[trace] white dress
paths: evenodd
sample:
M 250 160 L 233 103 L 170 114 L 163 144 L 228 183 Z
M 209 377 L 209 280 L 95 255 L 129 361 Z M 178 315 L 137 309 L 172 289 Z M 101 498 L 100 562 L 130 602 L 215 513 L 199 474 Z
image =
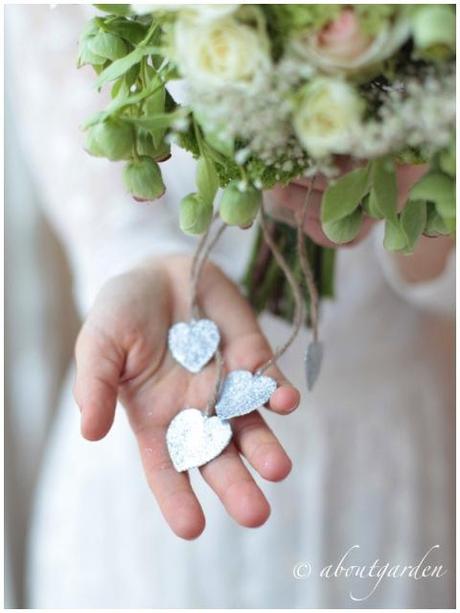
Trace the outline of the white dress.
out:
M 102 442 L 88 443 L 79 436 L 79 415 L 71 395 L 72 372 L 65 384 L 38 486 L 30 536 L 28 587 L 30 608 L 191 608 L 454 607 L 454 411 L 452 382 L 454 279 L 453 256 L 440 279 L 418 286 L 405 286 L 373 235 L 356 248 L 339 251 L 336 300 L 323 304 L 321 330 L 327 351 L 322 375 L 313 394 L 304 393 L 301 407 L 289 418 L 265 414 L 293 460 L 294 468 L 288 478 L 280 484 L 261 483 L 273 510 L 265 526 L 251 531 L 235 524 L 203 481 L 193 478 L 207 517 L 207 529 L 197 541 L 183 542 L 169 531 L 144 480 L 136 446 L 122 407 L 118 408 L 114 428 Z M 183 236 L 177 228 L 177 201 L 193 187 L 193 165 L 187 155 L 177 150 L 164 167 L 167 195 L 152 205 L 135 204 L 123 191 L 120 165 L 87 156 L 83 151 L 79 123 L 103 102 L 92 88 L 89 70 L 75 71 L 76 39 L 89 9 L 67 5 L 56 7 L 8 7 L 11 59 L 22 138 L 52 224 L 66 247 L 75 277 L 75 298 L 84 317 L 103 281 L 149 255 L 191 251 L 194 241 Z M 442 577 L 414 578 L 375 577 L 320 576 L 323 566 L 337 567 L 348 550 L 342 567 L 369 566 L 378 558 L 381 564 L 415 565 L 431 550 L 425 562 L 448 570 Z M 230 229 L 212 256 L 233 279 L 242 274 L 251 242 L 251 232 Z M 304 330 L 280 364 L 292 382 L 304 390 L 303 353 L 309 334 Z M 286 338 L 289 325 L 269 315 L 262 316 L 263 326 L 274 347 Z M 22 79 L 21 66 L 27 66 L 27 78 Z

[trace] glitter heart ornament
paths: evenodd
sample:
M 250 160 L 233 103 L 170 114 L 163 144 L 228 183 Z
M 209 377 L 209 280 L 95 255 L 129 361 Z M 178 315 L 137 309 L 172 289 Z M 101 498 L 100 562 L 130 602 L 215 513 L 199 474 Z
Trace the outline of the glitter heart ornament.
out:
M 218 416 L 208 416 L 194 408 L 188 408 L 177 414 L 169 425 L 166 436 L 167 448 L 174 467 L 179 472 L 201 466 L 218 456 L 224 450 L 231 440 L 232 432 L 230 423 L 222 421 Z
M 190 323 L 182 322 L 177 323 L 170 328 L 168 335 L 168 346 L 175 360 L 191 373 L 198 373 L 211 360 L 216 351 L 220 341 L 220 334 L 217 325 L 212 321 L 208 319 L 202 319 L 198 320 L 192 320 Z
M 261 375 L 253 374 L 249 371 L 245 370 L 236 370 L 229 373 L 225 379 L 216 407 L 216 413 L 220 418 L 225 420 L 247 414 L 264 405 L 270 398 L 277 387 L 276 381 L 270 377 Z

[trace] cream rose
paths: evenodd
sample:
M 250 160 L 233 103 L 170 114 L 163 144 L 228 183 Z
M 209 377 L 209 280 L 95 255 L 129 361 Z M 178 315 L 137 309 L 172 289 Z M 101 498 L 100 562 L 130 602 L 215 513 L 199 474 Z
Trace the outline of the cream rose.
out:
M 269 52 L 269 43 L 264 33 L 247 25 L 240 23 L 232 17 L 228 17 L 217 20 L 201 22 L 180 16 L 175 25 L 174 38 L 174 52 L 178 65 L 180 73 L 192 83 L 198 83 L 215 87 L 230 84 L 238 86 L 247 86 L 253 84 L 270 69 L 271 62 Z
M 343 80 L 324 77 L 319 77 L 306 85 L 300 93 L 298 105 L 293 118 L 293 123 L 296 134 L 308 153 L 314 157 L 320 158 L 330 154 L 336 154 L 349 153 L 350 145 L 353 134 L 359 126 L 364 109 L 364 103 L 354 88 Z
M 222 18 L 232 14 L 239 8 L 240 4 L 205 4 L 195 5 L 173 4 L 157 4 L 153 5 L 149 4 L 143 5 L 131 5 L 131 9 L 137 14 L 141 15 L 158 11 L 163 11 L 180 12 L 198 20 L 209 21 Z
M 294 52 L 325 73 L 343 74 L 356 72 L 376 65 L 393 54 L 410 36 L 410 24 L 406 18 L 399 18 L 393 23 L 387 22 L 382 24 L 382 28 L 377 36 L 373 38 L 365 33 L 361 28 L 358 18 L 352 8 L 344 8 L 337 19 L 324 27 L 321 31 L 313 35 L 301 35 L 291 42 Z

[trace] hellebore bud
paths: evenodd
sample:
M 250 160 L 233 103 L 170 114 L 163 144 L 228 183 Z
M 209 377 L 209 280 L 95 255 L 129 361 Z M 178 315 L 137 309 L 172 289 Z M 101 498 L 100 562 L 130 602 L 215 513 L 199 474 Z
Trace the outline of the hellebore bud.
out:
M 180 207 L 180 227 L 183 232 L 194 235 L 201 234 L 206 231 L 212 219 L 213 209 L 209 203 L 205 203 L 199 194 L 191 193 L 186 196 L 181 200 Z
M 249 185 L 244 192 L 239 190 L 238 182 L 234 181 L 227 186 L 223 192 L 220 204 L 220 216 L 223 221 L 229 225 L 234 225 L 242 227 L 247 227 L 251 225 L 255 218 L 262 201 L 262 192 Z
M 154 200 L 162 196 L 165 191 L 165 186 L 163 182 L 161 172 L 159 166 L 150 158 L 146 157 L 142 157 L 138 160 L 134 160 L 128 163 L 124 170 L 124 182 L 127 189 L 137 201 L 147 201 Z
M 128 123 L 109 118 L 90 127 L 87 132 L 85 149 L 92 155 L 99 157 L 104 157 L 113 161 L 130 159 L 132 151 L 134 135 L 132 127 Z

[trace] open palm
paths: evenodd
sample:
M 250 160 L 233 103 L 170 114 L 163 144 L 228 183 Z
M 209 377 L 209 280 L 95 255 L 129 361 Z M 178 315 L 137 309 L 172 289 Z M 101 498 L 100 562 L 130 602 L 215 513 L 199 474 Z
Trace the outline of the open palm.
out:
M 178 412 L 187 407 L 204 409 L 211 395 L 215 380 L 215 365 L 211 363 L 198 375 L 191 375 L 172 359 L 167 349 L 168 328 L 175 322 L 187 320 L 188 314 L 190 258 L 181 255 L 159 260 L 150 260 L 134 270 L 114 278 L 102 289 L 80 333 L 76 347 L 77 372 L 74 393 L 82 414 L 82 434 L 90 440 L 98 440 L 107 434 L 112 424 L 118 396 L 126 409 L 130 423 L 137 440 L 147 480 L 171 529 L 182 538 L 195 538 L 204 530 L 205 520 L 200 504 L 191 487 L 187 473 L 179 473 L 173 468 L 166 446 L 165 434 L 170 421 Z M 289 458 L 258 411 L 232 420 L 233 436 L 232 442 L 223 453 L 200 469 L 203 478 L 212 487 L 231 516 L 243 526 L 254 527 L 266 522 L 270 511 L 268 502 L 243 463 L 241 453 L 263 478 L 273 481 L 281 480 L 289 473 L 291 465 Z M 227 371 L 242 368 L 253 372 L 271 356 L 271 350 L 257 323 L 254 313 L 237 288 L 217 267 L 208 263 L 203 272 L 198 293 L 199 302 L 205 314 L 217 324 L 220 330 L 222 351 Z M 299 403 L 299 394 L 287 382 L 275 366 L 266 372 L 276 379 L 279 386 L 270 399 L 270 409 L 280 413 L 290 413 Z

